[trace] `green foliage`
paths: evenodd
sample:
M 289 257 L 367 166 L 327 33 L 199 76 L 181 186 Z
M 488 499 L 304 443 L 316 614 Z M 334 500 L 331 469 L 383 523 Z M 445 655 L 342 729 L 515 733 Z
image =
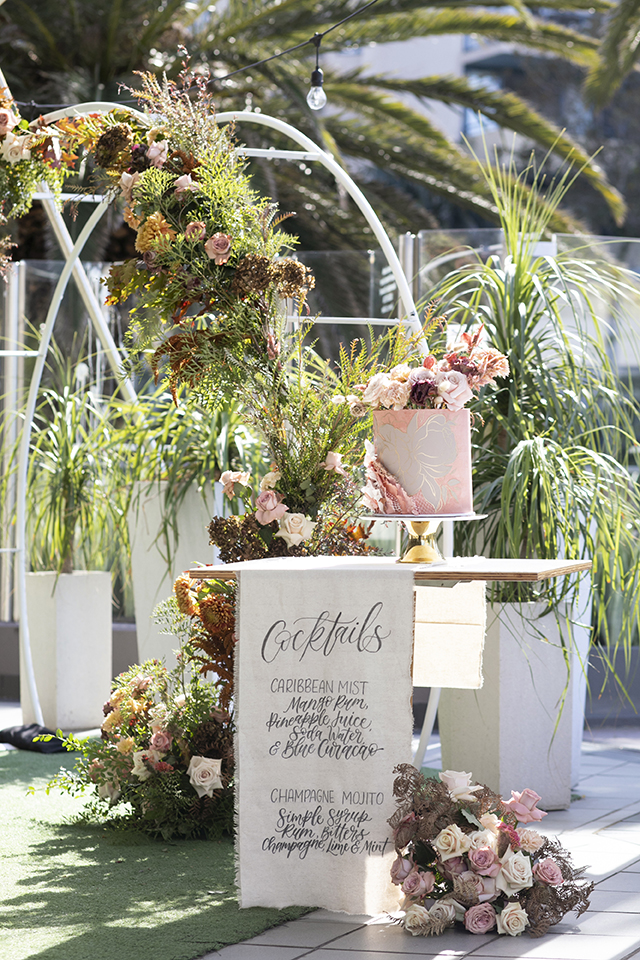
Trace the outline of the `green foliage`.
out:
M 628 451 L 633 444 L 640 410 L 609 359 L 600 311 L 604 303 L 623 314 L 625 308 L 637 308 L 639 292 L 632 276 L 611 263 L 574 255 L 538 256 L 534 250 L 568 185 L 568 173 L 557 182 L 545 183 L 543 172 L 530 168 L 519 176 L 534 181 L 530 196 L 510 187 L 513 173 L 485 165 L 484 172 L 503 221 L 505 256 L 472 262 L 446 276 L 431 294 L 441 298 L 441 306 L 464 328 L 483 320 L 491 342 L 509 357 L 511 376 L 484 390 L 479 398 L 486 420 L 478 432 L 474 453 L 474 483 L 477 512 L 489 514 L 481 524 L 458 525 L 458 546 L 463 554 L 484 553 L 497 557 L 592 558 L 598 622 L 603 626 L 612 582 L 621 590 L 624 605 L 618 634 L 609 638 L 612 647 L 630 644 L 640 617 L 637 586 L 640 563 L 640 493 L 628 470 Z M 564 599 L 576 600 L 578 585 L 575 578 L 560 578 L 541 584 L 538 595 L 554 608 Z M 506 584 L 497 591 L 501 599 L 530 599 L 532 588 Z

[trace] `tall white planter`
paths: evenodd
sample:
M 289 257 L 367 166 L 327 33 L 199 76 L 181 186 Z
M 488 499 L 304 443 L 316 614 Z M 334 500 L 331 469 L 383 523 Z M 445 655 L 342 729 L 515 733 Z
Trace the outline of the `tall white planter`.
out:
M 577 777 L 576 758 L 579 754 L 584 716 L 584 681 L 578 652 L 572 654 L 571 675 L 560 719 L 558 715 L 567 682 L 567 670 L 556 618 L 552 613 L 535 620 L 541 608 L 535 604 L 508 604 L 489 606 L 483 667 L 484 685 L 478 690 L 443 689 L 439 710 L 443 769 L 471 771 L 476 779 L 508 798 L 511 791 L 530 787 L 542 796 L 541 809 L 564 809 L 570 805 L 572 784 Z M 582 646 L 582 657 L 586 659 L 587 628 L 572 626 L 574 642 Z M 566 620 L 562 625 L 565 637 L 570 634 Z
M 51 729 L 84 730 L 98 727 L 104 718 L 102 708 L 110 693 L 112 657 L 112 626 L 111 573 L 99 571 L 76 571 L 70 574 L 60 574 L 48 571 L 28 573 L 26 577 L 26 592 L 31 646 L 37 687 L 45 725 Z M 24 724 L 36 721 L 27 681 L 22 646 L 20 656 L 20 693 Z
M 162 634 L 152 619 L 153 610 L 159 602 L 171 596 L 175 579 L 196 562 L 210 563 L 214 560 L 213 548 L 209 544 L 208 526 L 215 513 L 222 514 L 222 484 L 212 485 L 205 498 L 194 488 L 188 490 L 178 510 L 178 544 L 173 553 L 170 571 L 162 551 L 165 546 L 164 541 L 158 539 L 162 525 L 165 485 L 139 483 L 137 491 L 136 504 L 129 513 L 128 521 L 131 544 L 132 571 L 138 654 L 140 662 L 153 658 L 164 659 L 170 670 L 175 664 L 176 637 Z

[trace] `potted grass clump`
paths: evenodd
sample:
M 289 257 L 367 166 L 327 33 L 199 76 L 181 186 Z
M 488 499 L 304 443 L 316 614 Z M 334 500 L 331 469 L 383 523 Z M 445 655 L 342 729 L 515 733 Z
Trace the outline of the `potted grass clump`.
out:
M 637 598 L 638 554 L 634 547 L 640 525 L 640 496 L 627 466 L 639 409 L 606 353 L 605 331 L 610 314 L 640 303 L 633 277 L 608 260 L 574 252 L 539 257 L 537 243 L 547 238 L 549 222 L 570 185 L 570 171 L 550 182 L 532 166 L 512 181 L 506 169 L 486 163 L 483 169 L 502 223 L 504 254 L 475 260 L 449 274 L 430 292 L 454 321 L 466 328 L 483 321 L 490 342 L 509 358 L 510 375 L 483 389 L 483 420 L 474 434 L 474 475 L 475 511 L 488 516 L 479 524 L 457 524 L 458 553 L 497 557 L 591 559 L 591 575 L 547 581 L 538 586 L 508 583 L 492 586 L 484 664 L 485 684 L 480 691 L 446 690 L 439 710 L 445 768 L 473 769 L 475 776 L 506 795 L 524 776 L 551 808 L 567 807 L 578 771 L 593 605 L 595 622 L 604 620 L 613 582 L 621 599 L 620 632 L 610 638 L 604 659 L 611 664 L 617 645 L 630 646 L 639 615 Z

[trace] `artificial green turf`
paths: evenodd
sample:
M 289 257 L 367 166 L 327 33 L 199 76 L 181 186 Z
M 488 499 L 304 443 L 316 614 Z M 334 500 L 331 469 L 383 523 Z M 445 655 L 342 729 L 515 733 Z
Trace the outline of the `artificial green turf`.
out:
M 193 960 L 212 950 L 252 937 L 265 929 L 302 915 L 304 907 L 280 911 L 262 908 L 239 909 L 234 884 L 234 855 L 232 841 L 156 842 L 138 834 L 122 833 L 70 822 L 81 811 L 85 801 L 56 791 L 47 796 L 42 788 L 59 767 L 73 765 L 73 756 L 0 751 L 0 960 L 129 960 Z M 35 795 L 26 794 L 30 785 L 37 787 Z

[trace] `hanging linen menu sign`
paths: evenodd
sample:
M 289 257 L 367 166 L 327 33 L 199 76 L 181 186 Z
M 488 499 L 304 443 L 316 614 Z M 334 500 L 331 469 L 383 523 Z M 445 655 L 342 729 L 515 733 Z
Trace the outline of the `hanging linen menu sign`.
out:
M 411 665 L 413 634 L 413 571 L 388 563 L 368 564 L 357 558 L 302 558 L 248 563 L 238 572 L 238 643 L 236 647 L 236 746 L 237 870 L 241 906 L 286 907 L 292 905 L 314 906 L 356 914 L 374 914 L 398 908 L 398 892 L 390 883 L 389 870 L 395 856 L 388 820 L 395 808 L 392 791 L 394 765 L 411 760 Z

